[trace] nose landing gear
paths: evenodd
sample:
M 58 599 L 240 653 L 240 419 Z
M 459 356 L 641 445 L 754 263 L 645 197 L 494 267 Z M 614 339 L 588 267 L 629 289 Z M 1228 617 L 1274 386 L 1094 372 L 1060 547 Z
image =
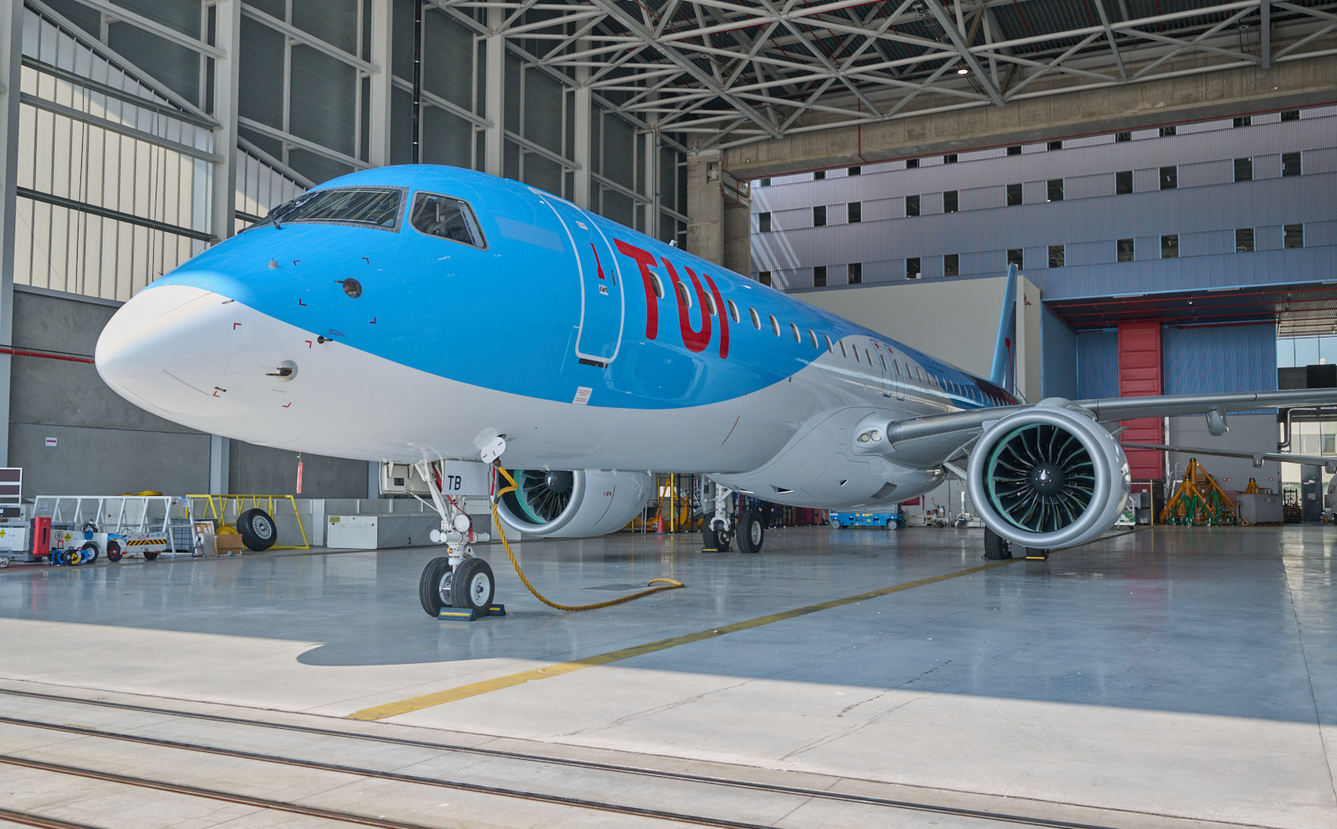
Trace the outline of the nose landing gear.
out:
M 432 541 L 446 544 L 447 555 L 432 559 L 425 567 L 420 577 L 419 591 L 420 601 L 425 612 L 434 618 L 472 621 L 490 615 L 505 616 L 504 605 L 494 603 L 495 579 L 490 565 L 484 560 L 474 556 L 472 543 L 490 541 L 488 533 L 476 533 L 472 527 L 472 520 L 456 500 L 442 492 L 440 470 L 436 462 L 417 463 L 418 473 L 427 484 L 434 505 L 442 519 L 442 530 L 432 530 Z

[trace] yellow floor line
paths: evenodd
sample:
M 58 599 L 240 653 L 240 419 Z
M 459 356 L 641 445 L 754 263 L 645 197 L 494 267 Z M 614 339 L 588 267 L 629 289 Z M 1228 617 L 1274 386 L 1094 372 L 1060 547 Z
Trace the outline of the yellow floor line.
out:
M 361 710 L 351 714 L 347 718 L 368 721 L 379 720 L 524 684 L 530 681 L 559 676 L 590 667 L 608 664 L 679 646 L 872 599 L 947 580 L 980 572 L 1024 559 L 1016 558 L 983 565 L 777 613 L 697 632 L 517 673 Z

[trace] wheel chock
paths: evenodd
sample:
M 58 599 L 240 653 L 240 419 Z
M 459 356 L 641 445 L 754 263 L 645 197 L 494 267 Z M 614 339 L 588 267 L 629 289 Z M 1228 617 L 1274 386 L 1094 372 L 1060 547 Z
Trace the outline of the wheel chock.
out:
M 1049 554 L 1049 550 L 1036 549 L 1032 548 L 1026 548 L 1026 552 L 1025 559 L 1029 561 L 1047 561 Z
M 708 548 L 704 547 L 701 549 L 701 553 L 706 554 L 717 554 L 723 552 L 716 548 Z
M 473 608 L 465 609 L 445 607 L 439 611 L 438 617 L 440 620 L 459 621 L 474 621 L 481 618 Z M 504 617 L 506 613 L 504 605 L 500 604 L 489 605 L 488 616 L 499 616 Z

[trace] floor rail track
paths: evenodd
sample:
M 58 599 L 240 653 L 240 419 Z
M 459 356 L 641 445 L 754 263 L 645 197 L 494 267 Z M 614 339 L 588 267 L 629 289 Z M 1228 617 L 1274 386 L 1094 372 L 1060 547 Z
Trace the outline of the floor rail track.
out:
M 103 700 L 91 700 L 46 693 L 0 688 L 0 694 L 229 724 L 401 746 L 630 775 L 867 806 L 1060 829 L 1111 829 L 1111 825 L 1102 825 L 844 793 L 592 761 L 353 732 L 292 724 L 261 722 L 238 717 Z M 394 782 L 441 787 L 489 795 L 729 829 L 764 829 L 764 825 L 587 800 L 566 796 L 432 778 L 205 745 L 0 715 L 0 723 L 208 754 L 388 780 Z M 27 761 L 0 754 L 0 763 Z M 49 769 L 56 772 L 70 772 L 68 765 Z M 387 826 L 408 826 L 391 822 Z

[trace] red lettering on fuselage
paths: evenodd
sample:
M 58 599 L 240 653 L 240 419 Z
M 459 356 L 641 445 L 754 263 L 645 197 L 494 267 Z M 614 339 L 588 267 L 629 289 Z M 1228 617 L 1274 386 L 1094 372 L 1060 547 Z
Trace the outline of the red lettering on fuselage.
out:
M 663 262 L 672 281 L 678 305 L 680 329 L 684 344 L 688 350 L 695 353 L 703 351 L 709 344 L 712 337 L 711 317 L 704 292 L 697 276 L 690 268 L 686 269 L 694 288 L 700 310 L 702 323 L 699 331 L 692 329 L 689 314 L 689 303 L 684 301 L 684 293 L 677 271 L 666 257 Z
M 657 339 L 658 327 L 658 297 L 655 290 L 655 279 L 649 269 L 658 263 L 654 256 L 645 250 L 616 239 L 615 243 L 619 251 L 632 259 L 637 263 L 642 278 L 646 296 L 647 310 L 646 333 L 647 339 L 652 340 Z
M 676 267 L 665 257 L 662 261 L 672 282 L 674 298 L 678 306 L 680 330 L 685 348 L 694 353 L 699 353 L 708 347 L 713 335 L 711 318 L 716 315 L 719 320 L 721 358 L 728 358 L 729 345 L 728 316 L 723 298 L 713 279 L 703 271 L 700 279 L 691 268 L 685 268 L 690 279 L 701 311 L 702 322 L 700 331 L 692 329 L 689 315 L 690 303 L 684 301 L 684 291 Z M 637 263 L 646 293 L 647 311 L 646 337 L 650 340 L 657 339 L 659 311 L 658 307 L 659 295 L 655 287 L 661 284 L 651 269 L 660 263 L 655 256 L 647 251 L 618 239 L 615 243 L 619 251 Z M 704 279 L 714 302 L 708 300 L 700 280 Z

